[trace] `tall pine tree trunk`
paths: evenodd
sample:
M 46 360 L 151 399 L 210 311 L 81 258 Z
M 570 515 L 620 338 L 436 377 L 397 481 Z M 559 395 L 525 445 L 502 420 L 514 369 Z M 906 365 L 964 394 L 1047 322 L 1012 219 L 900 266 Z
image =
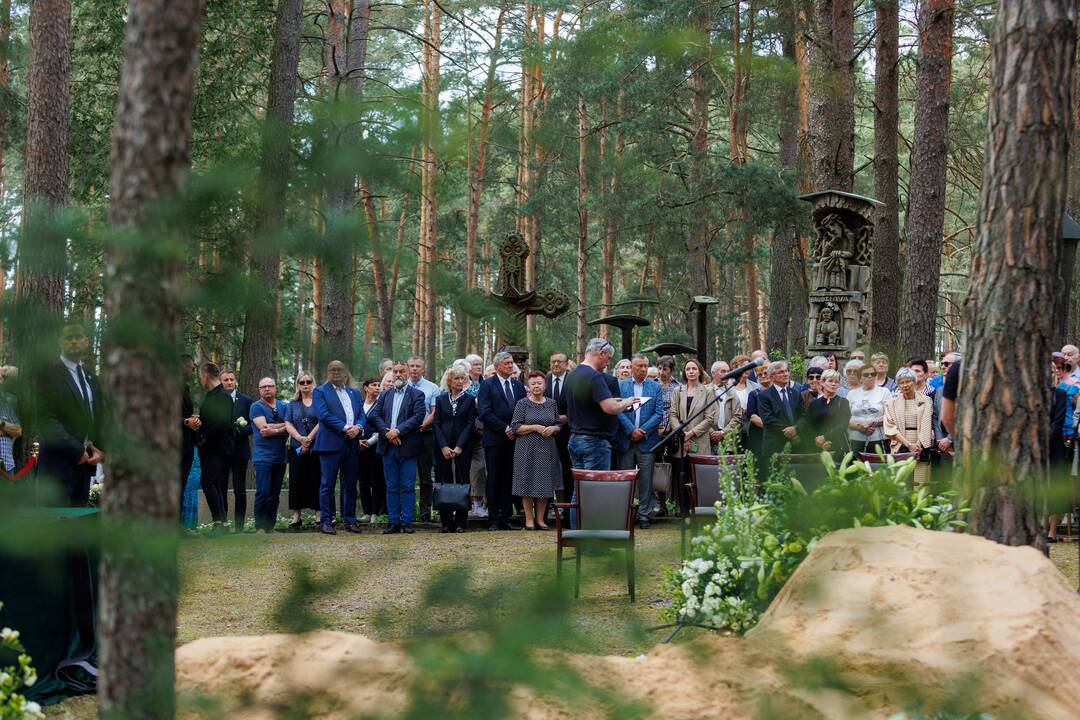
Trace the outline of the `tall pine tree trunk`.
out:
M 690 127 L 688 189 L 690 200 L 687 207 L 686 264 L 689 276 L 687 286 L 689 296 L 708 295 L 712 286 L 707 259 L 709 240 L 709 221 L 701 200 L 710 179 L 708 161 L 709 127 L 709 107 L 712 96 L 709 41 L 710 19 L 709 7 L 703 3 L 695 4 L 691 14 L 691 26 L 696 36 L 689 50 L 689 83 L 690 103 L 688 123 Z
M 181 342 L 184 231 L 168 220 L 167 205 L 181 195 L 188 178 L 192 99 L 202 16 L 202 0 L 131 0 L 126 17 L 124 62 L 112 141 L 109 220 L 114 230 L 107 249 L 108 285 L 105 306 L 110 325 L 103 355 L 104 391 L 113 410 L 112 444 L 108 447 L 109 491 L 104 499 L 104 518 L 113 526 L 132 535 L 128 541 L 107 544 L 102 560 L 98 627 L 101 668 L 97 694 L 101 716 L 131 719 L 168 720 L 174 716 L 174 664 L 177 601 L 176 530 L 177 505 L 176 474 L 179 463 L 180 429 L 160 418 L 177 416 L 182 385 L 175 362 Z
M 262 377 L 276 377 L 275 339 L 277 334 L 276 314 L 272 302 L 279 293 L 270 291 L 278 288 L 282 234 L 286 225 L 286 197 L 290 159 L 290 136 L 293 120 L 303 0 L 279 0 L 274 35 L 262 146 L 262 158 L 256 229 L 251 248 L 251 276 L 238 380 L 240 388 L 254 388 Z
M 899 243 L 899 194 L 897 142 L 899 118 L 898 91 L 899 31 L 899 0 L 878 0 L 875 11 L 876 33 L 876 48 L 874 112 L 874 195 L 882 204 L 878 211 L 874 231 L 874 251 L 872 265 L 872 283 L 871 338 L 876 347 L 895 354 L 899 341 L 899 306 L 900 278 L 897 271 L 900 266 Z
M 1004 544 L 1042 546 L 1048 459 L 1048 423 L 1051 383 L 1047 367 L 1054 327 L 1052 312 L 1061 244 L 1060 230 L 1066 195 L 1067 159 L 1075 98 L 1070 98 L 1077 27 L 1075 0 L 1000 0 L 991 43 L 992 83 L 989 95 L 987 149 L 966 313 L 965 355 L 959 401 L 960 449 L 976 482 L 970 531 Z
M 588 235 L 589 223 L 587 157 L 587 139 L 589 130 L 584 95 L 578 95 L 578 165 L 577 169 L 578 179 L 578 213 L 579 225 L 576 267 L 578 279 L 576 297 L 577 304 L 576 317 L 576 358 L 583 357 L 587 341 L 586 336 L 587 279 L 588 267 Z
M 809 125 L 814 191 L 830 189 L 851 192 L 853 182 L 854 150 L 854 89 L 852 65 L 853 53 L 853 0 L 813 0 L 813 21 L 809 54 L 810 72 Z
M 17 294 L 20 311 L 13 314 L 13 337 L 29 342 L 49 334 L 50 325 L 59 322 L 63 312 L 66 259 L 66 236 L 57 225 L 57 212 L 68 200 L 68 157 L 70 46 L 70 0 L 36 0 L 30 4 L 29 31 L 29 62 L 27 74 L 26 137 L 24 169 L 24 207 L 21 239 L 18 245 L 19 283 Z M 35 356 L 39 349 L 26 347 L 27 352 Z M 40 349 L 51 354 L 52 347 Z
M 501 53 L 502 35 L 506 11 L 505 6 L 501 6 L 497 19 L 492 51 L 490 55 L 479 124 L 479 135 L 474 166 L 471 170 L 468 198 L 466 242 L 466 291 L 473 291 L 476 287 L 476 245 L 478 236 L 479 216 L 484 185 L 490 121 L 494 105 L 494 90 L 498 63 Z M 466 316 L 466 333 L 470 336 L 468 344 L 470 351 L 477 352 L 480 348 L 467 330 L 472 325 Z
M 902 357 L 930 357 L 935 349 L 935 341 L 945 207 L 948 114 L 951 83 L 952 39 L 954 0 L 923 0 L 920 6 L 919 30 L 920 46 L 917 75 L 914 138 L 905 229 L 907 259 L 902 292 L 900 333 Z
M 390 306 L 385 263 L 382 252 L 382 241 L 373 197 L 369 186 L 364 178 L 360 177 L 359 182 L 366 220 L 368 243 L 370 247 L 376 311 L 378 317 L 379 339 L 383 357 L 391 357 L 393 352 L 392 327 L 392 314 Z

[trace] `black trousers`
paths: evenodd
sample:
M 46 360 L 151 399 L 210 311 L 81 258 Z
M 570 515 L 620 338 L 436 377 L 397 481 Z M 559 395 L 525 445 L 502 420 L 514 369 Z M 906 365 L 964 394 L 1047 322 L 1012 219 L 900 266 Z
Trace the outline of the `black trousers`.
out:
M 246 485 L 247 470 L 249 461 L 247 458 L 240 458 L 228 457 L 226 470 L 221 479 L 221 484 L 219 488 L 222 502 L 223 514 L 227 519 L 228 513 L 228 502 L 230 477 L 234 496 L 234 525 L 237 530 L 242 530 L 245 522 L 247 504 Z
M 224 484 L 231 457 L 226 455 L 200 453 L 201 473 L 200 484 L 214 523 L 225 523 L 227 516 L 221 494 L 221 488 Z
M 430 521 L 432 508 L 433 488 L 432 474 L 435 449 L 435 439 L 433 429 L 420 434 L 424 443 L 422 451 L 417 460 L 417 475 L 419 483 L 420 517 L 421 521 Z
M 512 515 L 512 489 L 514 446 L 511 441 L 504 444 L 484 446 L 484 450 L 487 473 L 486 488 L 489 516 L 489 524 L 508 524 Z
M 374 447 L 361 451 L 359 457 L 359 495 L 363 514 L 373 516 L 386 514 L 386 489 L 382 458 L 377 453 Z
M 178 508 L 178 514 L 182 519 L 183 513 L 184 495 L 187 481 L 194 459 L 194 445 L 187 442 L 182 442 L 180 462 L 179 499 Z
M 569 438 L 570 432 L 568 427 L 564 427 L 556 437 L 556 444 L 561 465 L 564 497 L 567 502 L 573 496 L 574 490 L 574 485 L 572 475 L 572 465 L 568 448 Z

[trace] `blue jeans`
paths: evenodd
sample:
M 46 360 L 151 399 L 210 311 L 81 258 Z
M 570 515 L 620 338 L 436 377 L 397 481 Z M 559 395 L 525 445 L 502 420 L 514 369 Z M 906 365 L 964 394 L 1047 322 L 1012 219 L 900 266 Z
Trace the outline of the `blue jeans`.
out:
M 390 445 L 382 457 L 386 488 L 386 501 L 389 524 L 407 526 L 413 523 L 415 515 L 416 489 L 417 458 L 405 458 L 400 447 Z
M 569 438 L 568 448 L 573 468 L 592 470 L 611 470 L 611 444 L 609 440 L 593 436 L 573 434 Z M 571 509 L 570 516 L 570 524 L 572 529 L 577 529 L 577 509 Z M 576 482 L 571 503 L 576 502 Z
M 257 529 L 272 530 L 276 522 L 280 496 L 285 472 L 287 465 L 274 463 L 254 462 L 255 478 L 254 518 Z
M 335 518 L 334 503 L 334 489 L 340 472 L 342 489 L 342 512 L 343 522 L 347 525 L 355 524 L 357 520 L 356 515 L 358 456 L 348 445 L 337 452 L 325 452 L 319 453 L 321 475 L 319 496 L 320 500 L 320 524 L 329 526 Z

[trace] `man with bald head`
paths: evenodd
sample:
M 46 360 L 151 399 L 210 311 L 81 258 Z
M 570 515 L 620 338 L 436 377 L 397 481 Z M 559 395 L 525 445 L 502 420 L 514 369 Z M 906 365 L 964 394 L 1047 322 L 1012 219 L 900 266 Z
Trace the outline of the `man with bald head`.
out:
M 313 391 L 313 405 L 320 425 L 312 450 L 320 459 L 321 476 L 320 487 L 320 532 L 334 536 L 334 489 L 340 474 L 342 502 L 342 515 L 346 530 L 358 534 L 361 530 L 357 522 L 356 510 L 359 455 L 359 444 L 366 422 L 362 398 L 358 390 L 348 386 L 349 373 L 343 362 L 334 359 L 327 366 L 328 381 Z
M 1072 365 L 1074 369 L 1071 374 L 1071 378 L 1080 379 L 1080 349 L 1074 345 L 1068 344 L 1062 347 L 1061 351 L 1067 361 Z
M 259 400 L 253 403 L 249 411 L 250 424 L 253 428 L 254 448 L 252 459 L 255 471 L 255 482 L 254 517 L 257 532 L 268 533 L 273 531 L 276 522 L 278 506 L 287 462 L 286 444 L 288 436 L 285 421 L 285 404 L 277 401 L 276 381 L 270 377 L 263 377 L 258 384 Z

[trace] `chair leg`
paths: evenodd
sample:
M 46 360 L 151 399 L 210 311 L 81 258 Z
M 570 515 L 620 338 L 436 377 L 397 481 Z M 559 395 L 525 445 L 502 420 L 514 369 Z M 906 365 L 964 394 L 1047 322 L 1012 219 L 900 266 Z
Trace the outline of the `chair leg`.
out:
M 557 546 L 557 551 L 556 574 L 557 584 L 561 584 L 563 567 L 562 569 L 563 561 L 563 548 L 561 544 Z
M 686 519 L 680 519 L 680 559 L 686 559 L 686 538 L 687 528 Z
M 575 551 L 575 577 L 574 598 L 578 600 L 580 592 L 581 559 L 581 547 L 577 547 Z
M 628 587 L 631 604 L 635 601 L 635 551 L 632 545 L 626 551 L 626 566 Z

